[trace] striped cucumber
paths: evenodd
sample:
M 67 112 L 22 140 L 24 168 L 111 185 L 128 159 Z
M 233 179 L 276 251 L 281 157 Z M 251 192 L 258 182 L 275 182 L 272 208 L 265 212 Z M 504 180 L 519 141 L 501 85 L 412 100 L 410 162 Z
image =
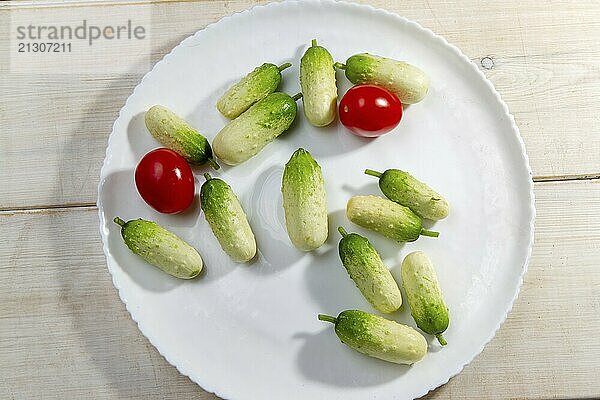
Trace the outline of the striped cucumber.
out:
M 369 54 L 367 53 L 352 55 L 345 63 L 347 64 L 335 63 L 336 68 L 344 69 L 346 77 L 354 84 L 370 84 L 383 87 L 395 94 L 403 104 L 413 104 L 419 102 L 424 98 L 428 91 L 429 83 L 429 79 L 423 71 L 416 67 L 405 62 Z
M 150 264 L 175 277 L 185 279 L 190 279 L 195 277 L 199 274 L 203 267 L 203 261 L 200 255 L 194 248 L 174 234 L 154 222 L 141 219 L 133 220 L 126 222 L 116 216 L 113 221 L 121 227 L 121 234 L 125 243 L 130 250 Z
M 318 46 L 315 38 L 302 57 L 300 65 L 300 80 L 303 96 L 303 104 L 305 116 L 312 125 L 319 127 L 325 126 L 333 122 L 336 116 L 337 106 L 337 90 L 334 63 L 332 56 L 324 47 Z
M 224 116 L 230 119 L 235 119 L 255 103 L 261 100 L 271 93 L 275 92 L 279 85 L 282 79 L 281 72 L 292 65 L 291 63 L 285 63 L 278 67 L 274 64 L 269 63 L 265 63 L 257 67 L 238 82 L 231 87 L 221 96 L 216 105 L 219 112 Z
M 204 174 L 206 180 L 202 186 L 200 194 L 201 207 L 213 233 L 219 242 L 222 248 L 234 261 L 242 263 L 249 261 L 256 255 L 257 248 L 255 238 L 244 211 L 237 197 L 229 185 L 221 179 L 213 178 L 207 173 Z
M 336 317 L 321 314 L 317 315 L 319 320 L 334 323 L 335 331 L 342 343 L 359 352 L 379 359 L 398 364 L 412 364 L 422 359 L 427 354 L 427 343 L 423 335 L 411 327 L 359 310 L 347 310 L 342 312 Z
M 310 251 L 320 247 L 326 240 L 328 236 L 328 218 L 323 176 L 319 165 L 307 150 L 300 148 L 294 152 L 285 167 L 282 180 L 282 191 L 287 231 L 291 241 L 298 250 Z
M 422 227 L 422 220 L 408 208 L 381 197 L 373 196 L 354 196 L 347 202 L 346 214 L 349 220 L 354 223 L 365 228 L 369 229 L 398 242 L 411 242 L 417 240 L 420 235 L 435 237 L 439 236 L 438 232 L 427 230 Z
M 347 233 L 344 228 L 340 227 L 338 229 L 342 237 L 339 243 L 339 255 L 341 260 L 349 275 L 363 295 L 372 306 L 379 311 L 386 313 L 390 313 L 399 309 L 402 304 L 402 299 L 400 290 L 392 275 L 388 269 L 384 264 L 379 254 L 366 238 L 356 233 Z
M 216 136 L 213 141 L 213 147 L 215 155 L 228 165 L 237 165 L 246 161 L 257 154 L 267 145 L 289 128 L 296 116 L 297 110 L 296 102 L 302 95 L 298 94 L 293 97 L 281 92 L 276 92 L 270 94 L 253 105 L 246 111 L 223 128 Z
M 215 169 L 219 169 L 219 165 L 214 161 L 211 147 L 207 139 L 185 121 L 167 108 L 156 104 L 145 113 L 145 123 L 147 128 L 154 138 L 164 146 L 178 153 L 191 164 L 200 165 L 207 163 Z
M 449 318 L 448 309 L 444 301 L 435 270 L 431 261 L 423 251 L 416 251 L 407 255 L 402 263 L 401 274 L 404 288 L 413 318 L 420 329 L 429 334 L 435 335 L 441 345 L 448 344 L 442 334 L 448 328 L 449 322 Z
M 379 178 L 379 185 L 381 190 L 386 197 L 395 202 L 411 209 L 414 213 L 423 218 L 435 221 L 446 218 L 449 212 L 449 205 L 447 200 L 424 183 L 418 180 L 407 172 L 396 169 L 388 169 L 382 173 L 368 169 L 364 173 Z

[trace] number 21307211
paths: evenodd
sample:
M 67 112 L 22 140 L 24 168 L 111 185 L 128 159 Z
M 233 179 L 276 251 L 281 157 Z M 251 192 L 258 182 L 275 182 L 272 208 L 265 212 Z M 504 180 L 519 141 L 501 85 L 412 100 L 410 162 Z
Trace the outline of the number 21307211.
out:
M 17 51 L 20 53 L 71 53 L 71 42 L 19 42 L 17 46 Z

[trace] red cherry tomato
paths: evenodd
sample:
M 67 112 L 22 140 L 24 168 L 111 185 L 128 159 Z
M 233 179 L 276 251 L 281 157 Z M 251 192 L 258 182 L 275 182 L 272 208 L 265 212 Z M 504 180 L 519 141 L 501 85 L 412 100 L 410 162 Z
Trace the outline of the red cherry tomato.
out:
M 381 87 L 373 85 L 357 85 L 348 90 L 341 100 L 339 108 L 339 113 L 342 124 L 352 131 L 356 135 L 364 137 L 376 137 L 387 133 L 398 125 L 402 117 L 402 104 L 396 95 Z
M 170 149 L 160 148 L 147 153 L 140 161 L 135 172 L 135 181 L 138 192 L 145 202 L 157 211 L 163 213 L 171 214 L 180 212 L 189 207 L 193 200 L 195 194 L 194 179 L 192 171 L 185 159 Z

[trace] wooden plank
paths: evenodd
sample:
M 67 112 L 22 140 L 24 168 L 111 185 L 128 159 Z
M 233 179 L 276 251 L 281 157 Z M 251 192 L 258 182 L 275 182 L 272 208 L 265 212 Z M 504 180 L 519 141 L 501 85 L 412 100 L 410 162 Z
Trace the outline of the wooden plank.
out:
M 537 213 L 535 241 L 531 262 L 518 299 L 504 324 L 482 353 L 459 375 L 427 398 L 432 399 L 497 399 L 600 398 L 600 382 L 596 379 L 600 352 L 600 345 L 593 339 L 600 326 L 600 270 L 598 266 L 600 253 L 600 180 L 553 183 L 536 183 L 535 188 Z
M 94 207 L 0 213 L 0 354 L 0 398 L 85 398 L 92 392 L 95 398 L 111 399 L 174 398 L 216 399 L 201 390 L 167 363 L 138 331 L 119 299 L 106 268 L 97 228 L 97 213 Z M 596 379 L 600 348 L 600 342 L 594 339 L 600 327 L 600 271 L 597 264 L 600 254 L 600 180 L 536 184 L 537 211 L 536 241 L 530 266 L 520 295 L 510 315 L 490 344 L 463 372 L 428 397 L 444 399 L 569 398 L 581 397 L 596 398 L 600 397 L 600 381 Z
M 430 28 L 458 46 L 480 66 L 496 86 L 514 114 L 526 144 L 534 174 L 544 179 L 561 179 L 571 174 L 596 175 L 600 172 L 600 135 L 598 130 L 600 99 L 596 94 L 600 91 L 600 52 L 596 45 L 600 37 L 600 2 L 592 0 L 576 2 L 565 0 L 549 3 L 532 0 L 510 0 L 499 2 L 428 0 L 401 2 L 379 0 L 365 2 L 397 12 Z M 0 46 L 0 124 L 4 131 L 0 135 L 0 169 L 3 173 L 3 183 L 0 187 L 0 209 L 39 207 L 73 204 L 92 204 L 108 135 L 120 109 L 145 70 L 141 67 L 139 54 L 118 53 L 108 59 L 97 59 L 106 65 L 104 74 L 41 76 L 15 73 L 9 69 L 7 46 Z M 110 2 L 81 8 L 88 19 L 109 14 L 117 20 L 131 16 L 132 9 L 151 14 L 149 64 L 157 61 L 182 39 L 221 17 L 265 1 L 235 0 L 229 1 L 174 2 L 165 3 L 133 2 L 126 6 Z M 11 14 L 39 12 L 39 6 L 28 5 L 21 8 L 17 2 L 0 9 L 0 41 L 8 41 Z M 119 75 L 110 74 L 115 61 L 130 72 Z
M 0 218 L 0 231 L 3 236 L 0 293 L 0 377 L 0 399 L 45 399 L 85 398 L 92 394 L 97 399 L 197 398 L 205 400 L 216 398 L 203 392 L 192 382 L 170 366 L 140 333 L 119 299 L 105 265 L 97 225 L 97 210 L 93 208 L 77 208 L 27 213 L 3 214 Z
M 3 129 L 0 139 L 0 171 L 11 171 L 3 174 L 6 178 L 0 188 L 0 209 L 49 206 L 54 205 L 90 204 L 95 202 L 99 173 L 112 125 L 125 101 L 148 68 L 138 66 L 140 54 L 115 54 L 114 58 L 97 60 L 105 65 L 106 73 L 67 75 L 40 75 L 20 74 L 9 69 L 8 46 L 0 46 L 0 125 Z M 238 1 L 231 4 L 220 2 L 201 2 L 191 14 L 191 5 L 173 3 L 175 9 L 171 10 L 169 5 L 151 4 L 136 4 L 125 6 L 112 4 L 81 7 L 68 17 L 75 19 L 81 16 L 91 21 L 94 17 L 112 15 L 115 21 L 131 18 L 139 6 L 139 13 L 151 15 L 151 47 L 149 67 L 159 60 L 186 36 L 227 14 L 242 10 L 254 4 L 250 1 Z M 44 8 L 13 8 L 5 10 L 0 9 L 0 41 L 6 41 L 9 36 L 10 19 L 18 12 L 31 13 L 33 18 Z M 181 19 L 187 14 L 187 29 L 182 29 L 177 22 L 169 23 L 173 14 L 178 12 Z M 132 72 L 117 75 L 110 73 L 111 65 L 117 62 Z

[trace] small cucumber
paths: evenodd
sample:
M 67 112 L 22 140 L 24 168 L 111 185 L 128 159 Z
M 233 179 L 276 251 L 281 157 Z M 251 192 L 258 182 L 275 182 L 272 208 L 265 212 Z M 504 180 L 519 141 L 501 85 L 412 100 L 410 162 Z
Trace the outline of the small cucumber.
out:
M 429 334 L 435 335 L 441 345 L 446 345 L 447 343 L 442 334 L 448 327 L 449 323 L 448 309 L 444 301 L 435 270 L 432 263 L 425 253 L 421 251 L 416 251 L 407 255 L 402 263 L 401 274 L 404 288 L 413 318 L 420 329 Z
M 328 236 L 328 218 L 323 176 L 319 165 L 307 150 L 299 148 L 293 154 L 285 166 L 282 181 L 282 191 L 287 231 L 291 241 L 298 250 L 310 251 L 320 247 L 326 240 Z
M 364 174 L 378 177 L 380 189 L 386 197 L 395 202 L 409 208 L 416 214 L 422 218 L 436 221 L 446 218 L 449 212 L 449 206 L 447 200 L 424 183 L 418 180 L 408 173 L 397 169 L 389 169 L 382 173 L 373 170 L 367 169 Z
M 381 197 L 373 196 L 354 196 L 347 202 L 346 214 L 349 220 L 354 223 L 365 228 L 369 229 L 398 242 L 411 242 L 417 240 L 420 235 L 435 237 L 439 236 L 438 232 L 430 231 L 423 228 L 421 219 L 408 208 Z
M 207 139 L 181 118 L 168 109 L 159 105 L 155 105 L 148 110 L 145 114 L 145 123 L 147 128 L 154 138 L 164 146 L 178 153 L 191 164 L 200 165 L 207 163 L 215 169 L 219 169 L 219 165 L 213 160 L 211 147 Z
M 150 264 L 175 277 L 185 279 L 190 279 L 195 277 L 199 274 L 203 267 L 203 261 L 200 255 L 194 248 L 174 234 L 154 222 L 141 219 L 133 220 L 126 222 L 116 216 L 113 221 L 121 227 L 121 234 L 127 247 L 135 254 L 139 256 Z
M 363 295 L 375 309 L 385 313 L 390 313 L 399 309 L 402 304 L 402 299 L 400 290 L 392 275 L 388 269 L 383 263 L 379 254 L 370 243 L 367 238 L 355 233 L 348 234 L 341 226 L 338 230 L 342 236 L 342 238 L 339 243 L 339 255 L 343 265 L 352 279 Z
M 281 81 L 281 72 L 293 64 L 286 63 L 278 67 L 274 64 L 269 63 L 265 63 L 255 69 L 227 90 L 218 101 L 216 107 L 222 115 L 230 119 L 236 118 L 250 107 L 251 105 L 264 98 L 269 94 L 275 92 Z
M 281 92 L 276 92 L 270 94 L 253 105 L 246 111 L 223 128 L 214 138 L 213 147 L 215 155 L 229 165 L 237 165 L 249 159 L 257 154 L 268 144 L 290 127 L 296 116 L 297 110 L 296 100 L 303 96 L 299 94 L 293 97 Z
M 303 96 L 303 104 L 305 116 L 312 125 L 319 127 L 328 125 L 336 118 L 337 102 L 337 90 L 334 63 L 332 56 L 325 48 L 318 45 L 315 38 L 301 59 L 300 68 L 300 80 Z
M 243 209 L 237 197 L 229 185 L 222 180 L 217 178 L 212 178 L 208 173 L 204 173 L 206 180 L 201 188 L 200 195 L 201 207 L 204 212 L 205 217 L 213 233 L 219 242 L 222 248 L 234 261 L 242 263 L 251 260 L 256 254 L 256 241 L 253 233 Z
M 340 313 L 337 318 L 319 313 L 318 320 L 335 323 L 335 331 L 342 343 L 363 354 L 383 360 L 399 364 L 412 364 L 422 359 L 427 354 L 427 343 L 423 335 L 411 327 L 359 310 L 347 310 Z
M 383 87 L 395 94 L 403 104 L 413 104 L 419 102 L 424 98 L 428 91 L 429 83 L 429 79 L 423 71 L 416 67 L 408 63 L 365 53 L 352 55 L 346 62 L 346 64 L 336 63 L 335 66 L 345 70 L 346 77 L 354 84 L 371 84 Z

